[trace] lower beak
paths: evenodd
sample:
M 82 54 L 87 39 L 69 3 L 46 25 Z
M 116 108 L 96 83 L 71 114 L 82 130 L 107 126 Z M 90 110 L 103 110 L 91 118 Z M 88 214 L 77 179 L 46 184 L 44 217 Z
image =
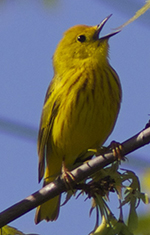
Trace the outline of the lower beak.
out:
M 100 38 L 99 37 L 99 35 L 106 22 L 107 22 L 112 15 L 113 14 L 110 15 L 103 20 L 98 26 L 97 24 L 97 28 L 94 35 L 94 38 L 98 39 L 108 39 L 116 34 L 120 32 L 120 30 L 118 30 L 107 35 Z

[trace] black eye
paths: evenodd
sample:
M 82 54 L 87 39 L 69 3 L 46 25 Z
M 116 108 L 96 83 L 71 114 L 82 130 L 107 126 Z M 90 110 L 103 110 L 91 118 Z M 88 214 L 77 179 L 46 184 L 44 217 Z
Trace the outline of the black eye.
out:
M 85 42 L 86 38 L 85 35 L 81 35 L 77 37 L 77 40 L 81 42 Z

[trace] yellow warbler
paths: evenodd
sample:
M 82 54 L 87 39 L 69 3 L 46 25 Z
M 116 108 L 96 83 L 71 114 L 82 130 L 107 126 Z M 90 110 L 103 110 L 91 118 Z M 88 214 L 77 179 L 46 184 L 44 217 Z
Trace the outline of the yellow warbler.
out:
M 78 25 L 71 28 L 65 32 L 63 38 L 59 43 L 54 54 L 53 58 L 54 76 L 48 88 L 46 95 L 40 124 L 38 140 L 39 170 L 39 182 L 44 176 L 44 185 L 54 181 L 61 173 L 63 164 L 69 171 L 75 167 L 74 164 L 79 159 L 83 161 L 84 157 L 88 153 L 88 149 L 97 149 L 103 144 L 112 131 L 120 108 L 121 98 L 121 88 L 118 76 L 114 70 L 110 65 L 108 61 L 108 39 L 118 32 L 114 32 L 99 39 L 99 35 L 104 25 L 110 16 L 108 16 L 99 25 L 95 26 Z M 39 223 L 43 219 L 52 221 L 57 219 L 59 213 L 60 199 L 60 195 L 40 205 L 37 209 L 35 219 L 35 223 Z

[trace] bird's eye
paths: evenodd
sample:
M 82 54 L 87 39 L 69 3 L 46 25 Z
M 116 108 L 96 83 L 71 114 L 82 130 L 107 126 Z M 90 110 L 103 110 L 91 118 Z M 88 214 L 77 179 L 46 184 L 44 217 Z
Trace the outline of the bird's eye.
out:
M 85 35 L 81 35 L 77 37 L 77 40 L 81 42 L 85 42 L 86 38 Z

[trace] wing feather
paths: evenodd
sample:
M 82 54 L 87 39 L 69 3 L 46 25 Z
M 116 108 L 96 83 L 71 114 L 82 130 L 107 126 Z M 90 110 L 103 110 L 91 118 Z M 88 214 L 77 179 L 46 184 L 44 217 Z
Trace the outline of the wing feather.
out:
M 59 105 L 59 102 L 56 98 L 54 94 L 54 91 L 53 82 L 51 82 L 48 88 L 45 99 L 43 108 L 42 113 L 39 130 L 38 137 L 38 146 L 39 164 L 39 182 L 40 182 L 44 175 L 45 167 L 45 161 L 47 153 L 47 144 L 48 140 L 50 137 L 53 124 L 55 118 L 57 114 Z

